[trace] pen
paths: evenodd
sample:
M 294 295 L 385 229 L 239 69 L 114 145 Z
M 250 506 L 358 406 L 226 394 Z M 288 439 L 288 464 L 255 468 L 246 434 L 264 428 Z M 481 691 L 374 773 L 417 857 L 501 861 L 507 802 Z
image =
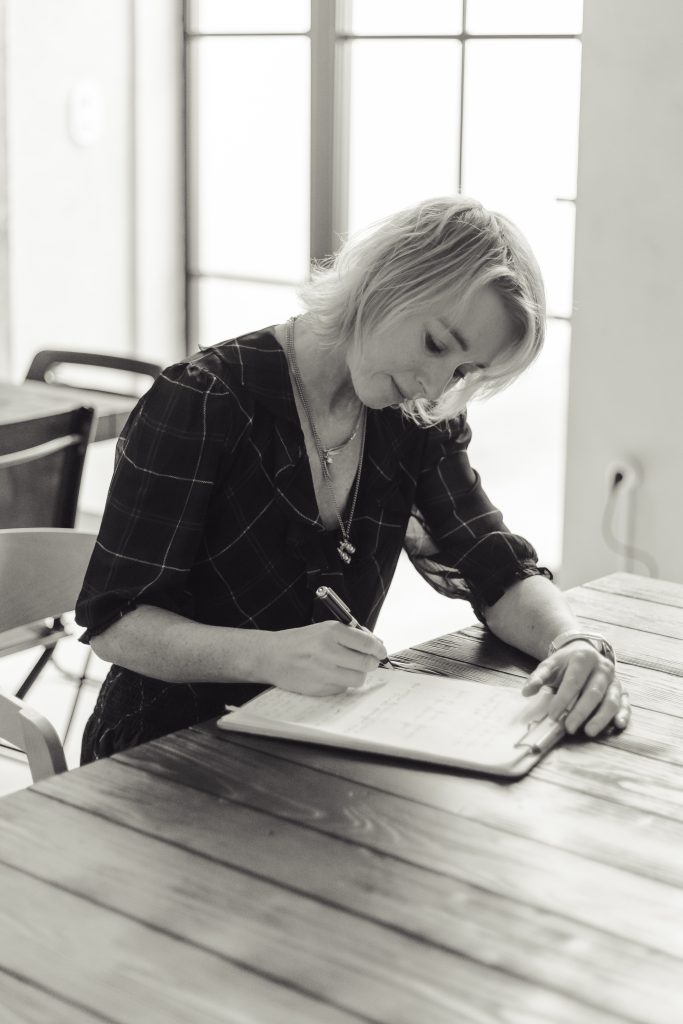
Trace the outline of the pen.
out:
M 315 596 L 334 616 L 337 620 L 347 625 L 361 630 L 365 632 L 371 632 L 356 619 L 349 608 L 334 591 L 333 589 L 327 586 L 322 586 L 317 588 Z M 387 657 L 379 662 L 379 665 L 384 667 L 389 666 L 393 668 L 399 668 Z

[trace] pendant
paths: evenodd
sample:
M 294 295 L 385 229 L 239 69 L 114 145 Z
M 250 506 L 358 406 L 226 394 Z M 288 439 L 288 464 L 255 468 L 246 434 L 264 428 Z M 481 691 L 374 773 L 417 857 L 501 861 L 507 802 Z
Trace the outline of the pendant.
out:
M 343 538 L 340 542 L 337 548 L 338 553 L 342 561 L 346 564 L 350 564 L 352 555 L 356 552 L 355 546 L 346 538 Z

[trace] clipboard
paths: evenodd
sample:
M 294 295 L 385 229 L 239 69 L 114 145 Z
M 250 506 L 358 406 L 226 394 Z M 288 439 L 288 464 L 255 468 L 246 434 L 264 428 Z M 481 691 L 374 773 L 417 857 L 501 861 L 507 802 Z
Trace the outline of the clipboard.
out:
M 344 749 L 507 777 L 518 777 L 527 773 L 565 734 L 564 722 L 549 719 L 546 712 L 553 694 L 545 690 L 532 697 L 523 697 L 517 685 L 503 686 L 457 678 L 379 668 L 369 674 L 362 689 L 326 697 L 311 697 L 273 687 L 217 720 L 220 729 Z

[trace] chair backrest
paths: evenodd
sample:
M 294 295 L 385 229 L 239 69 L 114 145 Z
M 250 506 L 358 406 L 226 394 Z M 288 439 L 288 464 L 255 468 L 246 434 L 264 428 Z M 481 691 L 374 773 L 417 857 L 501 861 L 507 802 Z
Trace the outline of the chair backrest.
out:
M 105 387 L 94 387 L 89 384 L 71 383 L 64 379 L 55 379 L 59 367 L 63 364 L 94 367 L 141 375 L 154 379 L 161 373 L 162 365 L 134 357 L 81 351 L 45 349 L 36 353 L 26 375 L 26 380 L 44 381 L 50 383 L 56 383 L 66 387 L 76 387 L 80 390 L 91 390 L 99 393 L 120 394 L 135 398 L 139 396 L 132 390 L 112 385 Z
M 66 763 L 63 748 L 55 729 L 48 720 L 33 708 L 12 696 L 0 693 L 0 737 L 26 753 L 32 777 L 34 783 L 66 770 Z
M 93 408 L 76 408 L 67 412 L 0 425 L 0 528 L 25 527 L 53 527 L 70 528 L 74 526 L 83 467 L 94 416 Z
M 47 618 L 57 617 L 74 609 L 96 539 L 97 534 L 67 529 L 0 529 L 0 632 L 12 629 Z

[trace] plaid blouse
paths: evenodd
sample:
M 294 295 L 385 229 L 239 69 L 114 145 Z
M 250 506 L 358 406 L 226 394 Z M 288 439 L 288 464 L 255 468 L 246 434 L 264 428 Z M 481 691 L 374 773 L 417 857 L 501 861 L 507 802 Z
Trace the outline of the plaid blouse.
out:
M 357 550 L 348 566 L 337 555 L 338 531 L 327 531 L 320 518 L 285 354 L 270 328 L 219 344 L 166 369 L 136 406 L 119 440 L 114 472 L 101 527 L 76 610 L 77 623 L 87 627 L 84 642 L 141 603 L 158 606 L 205 624 L 272 630 L 301 626 L 329 616 L 313 597 L 318 585 L 333 586 L 360 621 L 374 627 L 403 546 L 420 574 L 443 595 L 468 599 L 479 616 L 517 579 L 549 571 L 538 567 L 536 552 L 526 540 L 510 533 L 484 492 L 466 454 L 471 432 L 464 414 L 449 424 L 422 429 L 393 408 L 368 410 L 365 452 L 351 538 Z M 222 713 L 223 706 L 259 692 L 254 686 L 164 683 L 112 666 L 85 734 L 83 758 L 89 760 Z

